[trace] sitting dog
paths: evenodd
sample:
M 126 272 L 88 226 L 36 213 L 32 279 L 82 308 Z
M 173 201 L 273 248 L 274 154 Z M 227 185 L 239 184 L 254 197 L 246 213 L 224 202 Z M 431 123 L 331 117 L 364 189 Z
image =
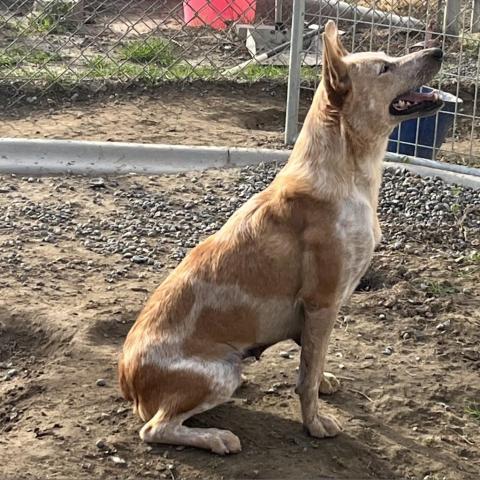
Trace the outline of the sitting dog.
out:
M 440 69 L 443 54 L 440 49 L 432 48 L 397 58 L 380 53 L 348 53 L 341 44 L 335 24 L 330 20 L 324 30 L 323 77 L 289 161 L 268 188 L 255 195 L 238 210 L 219 231 L 195 247 L 152 295 L 127 336 L 119 364 L 120 385 L 125 397 L 134 403 L 134 409 L 145 423 L 139 434 L 144 441 L 199 447 L 222 455 L 241 451 L 240 439 L 230 431 L 210 428 L 191 428 L 182 424 L 190 417 L 227 401 L 240 384 L 242 359 L 286 339 L 295 339 L 301 346 L 300 371 L 296 390 L 300 398 L 303 423 L 310 435 L 321 438 L 336 436 L 341 429 L 337 419 L 319 412 L 318 393 L 331 393 L 338 388 L 338 380 L 324 372 L 328 341 L 341 305 L 349 298 L 368 266 L 381 233 L 376 212 L 384 157 L 389 134 L 399 121 L 434 113 L 443 105 L 435 93 L 416 93 L 415 89 L 431 79 Z

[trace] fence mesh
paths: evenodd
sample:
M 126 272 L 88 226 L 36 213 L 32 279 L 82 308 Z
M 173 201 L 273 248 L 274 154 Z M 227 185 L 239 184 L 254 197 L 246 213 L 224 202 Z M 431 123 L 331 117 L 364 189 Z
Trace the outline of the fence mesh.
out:
M 343 33 L 342 41 L 350 52 L 373 51 L 383 51 L 392 56 L 399 56 L 426 46 L 439 46 L 445 53 L 442 69 L 430 85 L 444 92 L 445 109 L 432 118 L 402 123 L 392 136 L 388 148 L 390 152 L 457 163 L 478 165 L 480 161 L 480 114 L 478 105 L 480 72 L 480 1 L 434 1 L 420 0 L 410 2 L 399 0 L 344 2 L 333 1 L 315 2 L 307 0 L 305 19 L 307 25 L 315 24 L 322 25 L 331 18 L 337 21 Z M 300 71 L 302 91 L 315 90 L 321 73 L 321 67 L 310 67 L 306 75 L 305 67 Z M 321 45 L 315 51 L 321 57 Z M 305 54 L 312 55 L 311 47 Z
M 288 73 L 288 49 L 278 48 L 290 39 L 290 25 L 293 0 L 184 0 L 0 0 L 0 99 L 3 120 L 0 136 L 25 135 L 25 124 L 14 120 L 43 108 L 54 108 L 59 97 L 72 101 L 99 92 L 115 92 L 168 85 L 181 85 L 196 80 L 211 82 L 213 90 L 220 80 L 250 85 L 259 81 L 272 85 L 285 83 Z M 461 98 L 463 103 L 454 103 L 453 121 L 437 157 L 457 162 L 480 163 L 478 98 L 480 61 L 480 1 L 412 1 L 396 0 L 370 1 L 306 0 L 306 27 L 322 26 L 328 18 L 335 18 L 344 32 L 344 42 L 351 51 L 382 50 L 393 55 L 403 54 L 428 36 L 439 42 L 447 54 L 445 64 L 434 85 Z M 315 34 L 309 36 L 308 51 L 300 72 L 302 91 L 307 99 L 321 74 L 321 44 Z M 423 139 L 418 123 L 413 139 L 408 140 L 417 156 Z M 252 55 L 273 50 L 282 50 L 259 63 L 252 60 Z M 56 136 L 55 129 L 43 129 L 42 136 Z M 394 148 L 401 153 L 403 147 L 398 141 Z M 440 116 L 435 120 L 438 137 Z M 276 108 L 274 115 L 282 114 L 282 108 Z
M 225 0 L 185 0 L 117 1 L 101 0 L 0 0 L 0 85 L 10 93 L 8 106 L 23 101 L 31 90 L 41 86 L 43 95 L 50 89 L 61 87 L 67 89 L 82 84 L 104 84 L 108 82 L 132 83 L 138 81 L 153 85 L 157 82 L 198 79 L 215 80 L 231 77 L 228 70 L 251 57 L 240 32 L 234 26 L 244 20 L 258 24 L 273 14 L 274 5 L 256 11 L 254 0 L 247 0 L 232 2 Z M 286 70 L 256 69 L 252 67 L 237 72 L 236 79 L 254 80 L 271 76 L 285 77 Z

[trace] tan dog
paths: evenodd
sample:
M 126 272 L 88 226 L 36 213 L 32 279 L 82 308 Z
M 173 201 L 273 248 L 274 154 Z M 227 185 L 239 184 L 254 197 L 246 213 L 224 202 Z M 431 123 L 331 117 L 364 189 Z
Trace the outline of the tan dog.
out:
M 227 401 L 241 382 L 241 360 L 287 338 L 301 341 L 301 366 L 296 392 L 300 397 L 304 425 L 313 437 L 336 436 L 341 429 L 336 419 L 319 413 L 318 393 L 331 393 L 338 388 L 337 379 L 324 372 L 328 341 L 340 307 L 349 298 L 368 266 L 381 234 L 376 213 L 383 159 L 389 134 L 398 121 L 437 111 L 442 105 L 435 94 L 418 94 L 411 91 L 431 79 L 441 66 L 442 52 L 438 49 L 428 49 L 399 58 L 391 58 L 382 53 L 347 54 L 338 37 L 335 24 L 329 21 L 324 34 L 323 78 L 289 161 L 269 187 L 253 197 L 229 219 L 222 229 L 198 245 L 166 279 L 149 300 L 127 337 L 119 367 L 121 389 L 145 423 L 139 435 L 144 441 L 193 446 L 208 449 L 219 454 L 233 453 L 242 450 L 238 437 L 225 430 L 186 427 L 182 423 L 190 417 Z

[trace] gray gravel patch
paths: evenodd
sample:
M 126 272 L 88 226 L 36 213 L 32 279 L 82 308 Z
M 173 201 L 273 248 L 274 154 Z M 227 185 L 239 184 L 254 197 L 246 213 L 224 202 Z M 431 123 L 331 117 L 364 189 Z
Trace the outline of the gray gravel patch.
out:
M 105 273 L 105 281 L 112 283 L 127 275 L 130 270 L 139 268 L 154 272 L 173 267 L 202 239 L 218 230 L 229 217 L 235 211 L 252 195 L 264 189 L 274 178 L 281 166 L 276 164 L 261 164 L 228 172 L 229 179 L 221 177 L 222 172 L 213 170 L 194 174 L 181 174 L 167 177 L 170 188 L 164 189 L 132 176 L 126 177 L 92 179 L 73 177 L 28 179 L 4 176 L 1 196 L 8 199 L 0 214 L 0 271 L 7 269 L 18 273 L 27 272 L 30 267 L 22 258 L 29 244 L 36 243 L 55 246 L 64 241 L 70 241 L 93 253 L 103 256 L 119 255 L 118 268 Z M 417 254 L 440 251 L 459 258 L 479 249 L 480 215 L 480 194 L 474 190 L 447 184 L 440 179 L 417 176 L 405 170 L 387 170 L 384 175 L 379 210 L 384 237 L 380 250 L 398 250 Z M 82 202 L 66 202 L 63 197 L 75 191 L 88 195 L 91 205 L 88 210 Z M 38 201 L 30 194 L 40 184 L 46 185 L 52 193 Z M 95 267 L 91 262 L 70 262 L 61 267 L 86 269 Z M 108 213 L 102 210 L 108 204 Z

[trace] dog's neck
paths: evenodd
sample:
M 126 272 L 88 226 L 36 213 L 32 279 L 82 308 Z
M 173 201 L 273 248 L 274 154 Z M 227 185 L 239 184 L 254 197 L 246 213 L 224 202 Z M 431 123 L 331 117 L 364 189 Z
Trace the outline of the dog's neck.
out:
M 325 91 L 320 87 L 317 91 L 299 136 L 283 174 L 298 177 L 311 183 L 317 195 L 332 199 L 347 196 L 355 189 L 363 190 L 371 200 L 372 206 L 376 208 L 381 180 L 382 168 L 382 162 L 386 149 L 388 137 L 366 138 L 344 119 L 339 111 L 328 102 Z

